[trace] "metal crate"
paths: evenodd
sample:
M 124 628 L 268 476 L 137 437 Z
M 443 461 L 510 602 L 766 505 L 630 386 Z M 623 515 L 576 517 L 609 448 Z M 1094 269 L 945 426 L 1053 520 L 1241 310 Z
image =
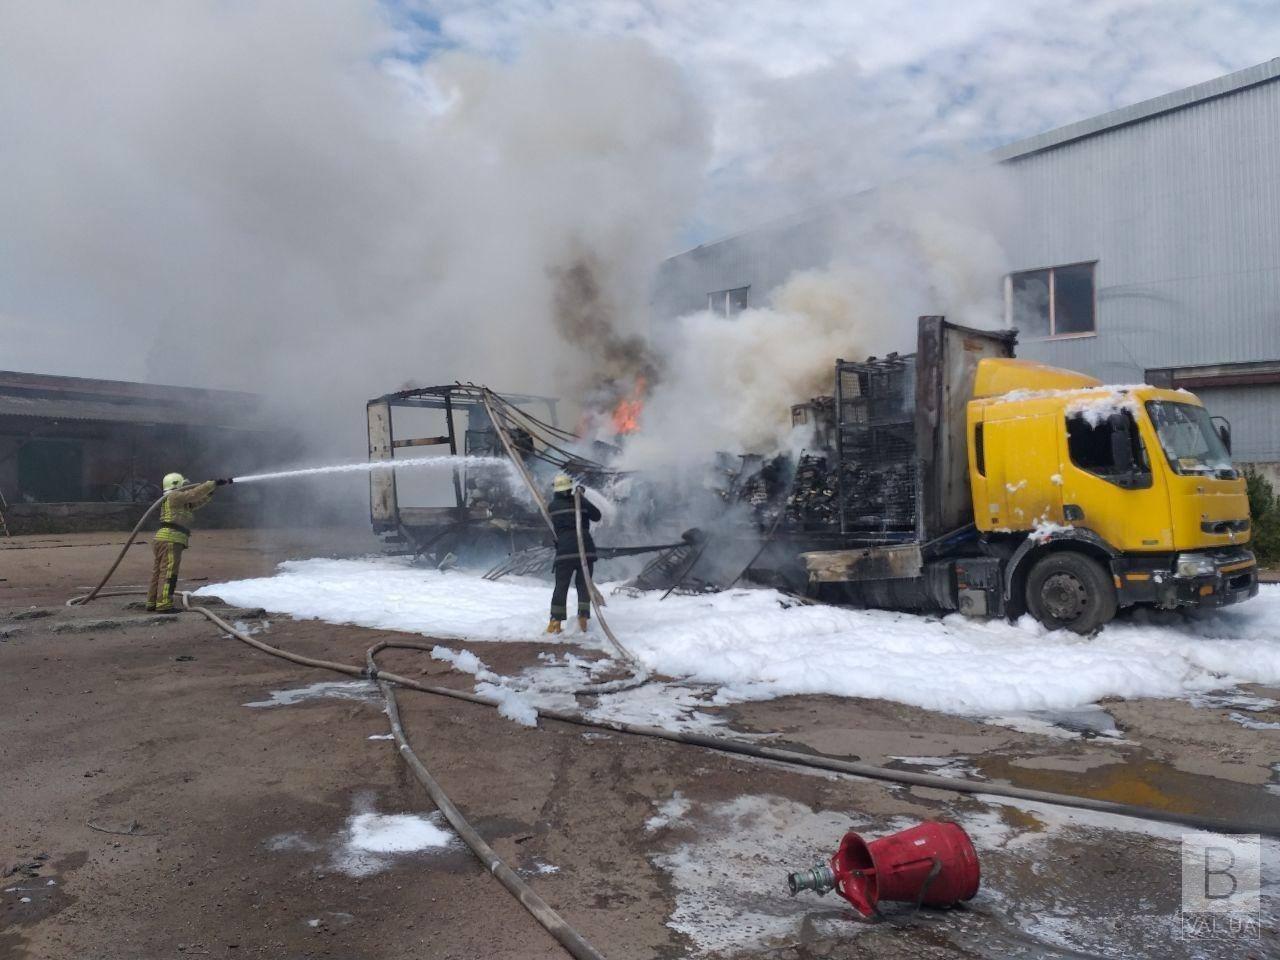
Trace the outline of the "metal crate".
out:
M 914 416 L 915 386 L 915 356 L 892 356 L 855 363 L 838 360 L 836 374 L 838 512 L 841 531 L 909 531 L 915 528 L 917 517 L 916 475 L 918 471 Z

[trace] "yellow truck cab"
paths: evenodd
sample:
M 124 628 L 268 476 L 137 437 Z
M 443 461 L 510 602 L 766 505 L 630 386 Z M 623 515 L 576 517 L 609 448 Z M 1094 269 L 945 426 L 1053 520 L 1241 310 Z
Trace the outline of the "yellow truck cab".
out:
M 1163 608 L 1218 606 L 1249 598 L 1258 592 L 1255 561 L 1249 549 L 1250 525 L 1245 483 L 1230 462 L 1227 431 L 1218 432 L 1200 401 L 1190 393 L 1142 385 L 1112 386 L 1073 372 L 1012 358 L 985 358 L 978 363 L 967 413 L 970 481 L 975 526 L 985 537 L 1019 539 L 1007 598 L 1047 624 L 1090 630 L 1112 618 L 1117 606 L 1148 604 Z
M 1050 628 L 1090 633 L 1109 621 L 1119 608 L 1140 605 L 1169 609 L 1216 607 L 1248 599 L 1258 592 L 1245 483 L 1231 464 L 1229 428 L 1219 429 L 1196 396 L 1143 384 L 1110 386 L 1082 374 L 1014 358 L 1016 332 L 967 328 L 938 317 L 920 317 L 917 353 L 853 363 L 837 360 L 834 398 L 813 408 L 831 410 L 829 461 L 884 500 L 880 511 L 841 512 L 837 549 L 822 544 L 801 554 L 813 595 L 864 606 L 1016 618 L 1027 612 Z

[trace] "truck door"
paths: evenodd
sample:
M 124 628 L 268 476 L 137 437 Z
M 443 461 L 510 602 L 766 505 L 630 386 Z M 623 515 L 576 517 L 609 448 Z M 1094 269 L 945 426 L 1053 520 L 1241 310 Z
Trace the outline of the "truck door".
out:
M 998 531 L 1018 531 L 1032 529 L 1039 522 L 1062 523 L 1062 492 L 1058 417 L 1048 413 L 985 421 L 983 425 L 983 454 L 987 494 L 985 507 L 984 528 Z
M 1128 551 L 1170 550 L 1173 546 L 1169 503 L 1162 473 L 1152 471 L 1150 453 L 1131 412 L 1126 410 L 1092 421 L 1080 415 L 1067 416 L 1064 421 L 1064 499 L 1071 509 L 1071 521 L 1092 530 L 1117 549 Z

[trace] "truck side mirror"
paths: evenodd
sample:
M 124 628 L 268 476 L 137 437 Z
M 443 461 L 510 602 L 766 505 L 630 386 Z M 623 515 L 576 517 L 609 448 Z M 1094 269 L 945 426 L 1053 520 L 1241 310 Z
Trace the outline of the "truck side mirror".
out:
M 1224 417 L 1216 416 L 1211 418 L 1215 425 L 1218 435 L 1229 455 L 1232 451 L 1231 434 L 1230 422 Z
M 1111 457 L 1114 474 L 1128 474 L 1133 472 L 1135 467 L 1132 450 L 1132 442 L 1129 419 L 1122 414 L 1112 414 L 1108 419 L 1110 430 Z

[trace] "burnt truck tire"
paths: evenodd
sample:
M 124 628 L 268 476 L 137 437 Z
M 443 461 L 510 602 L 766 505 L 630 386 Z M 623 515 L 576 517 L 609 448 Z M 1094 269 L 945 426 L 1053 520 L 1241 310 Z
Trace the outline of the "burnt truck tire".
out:
M 1111 577 L 1097 561 L 1078 552 L 1058 551 L 1044 556 L 1034 564 L 1026 580 L 1026 606 L 1035 619 L 1049 629 L 1067 629 L 1080 634 L 1091 634 L 1113 619 L 1117 610 L 1116 591 Z

